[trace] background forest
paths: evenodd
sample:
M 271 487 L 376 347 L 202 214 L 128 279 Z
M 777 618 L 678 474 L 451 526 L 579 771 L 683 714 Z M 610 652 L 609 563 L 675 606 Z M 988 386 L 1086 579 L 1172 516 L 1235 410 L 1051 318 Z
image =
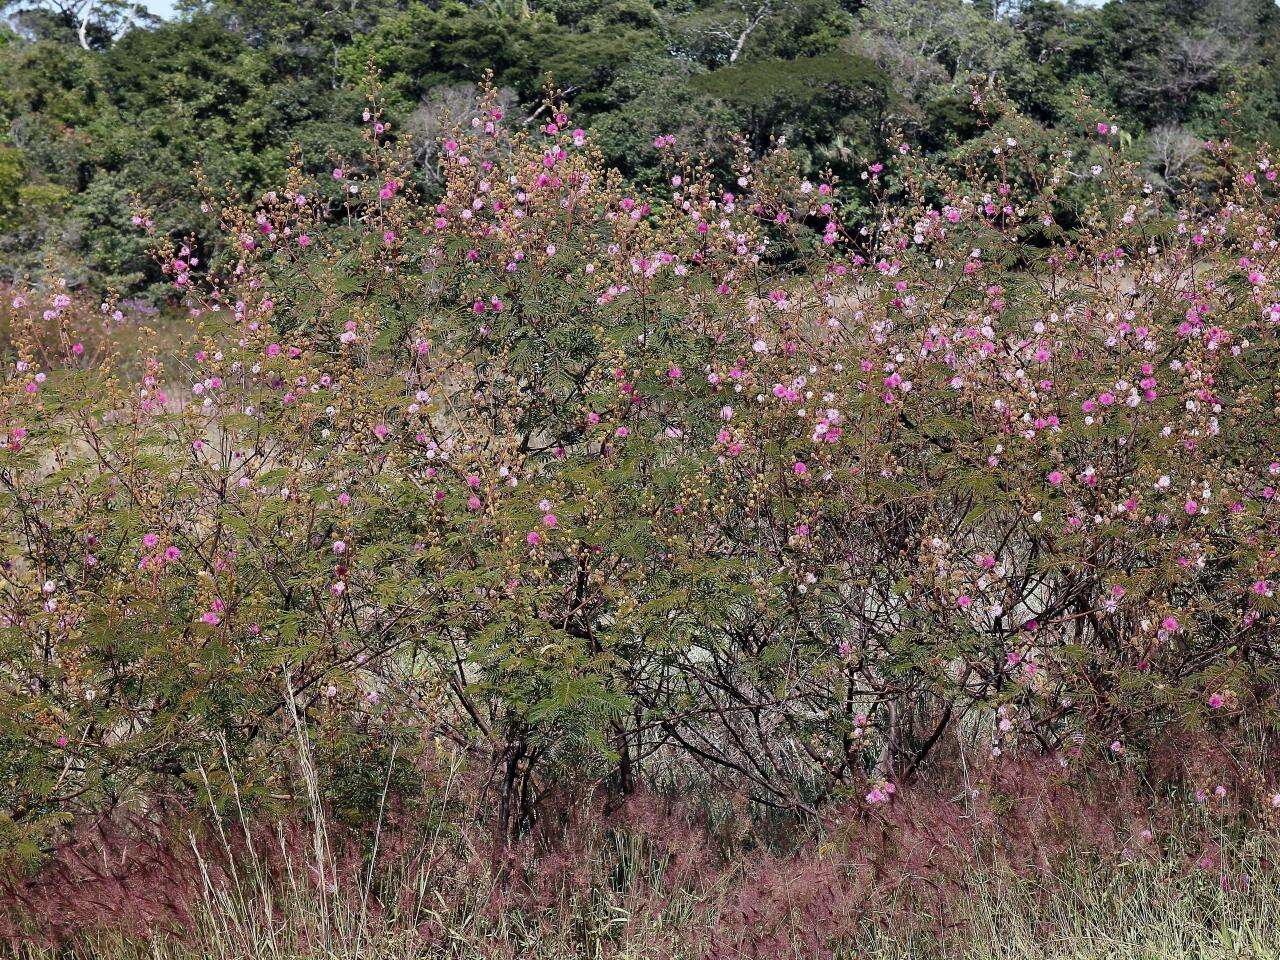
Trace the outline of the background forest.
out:
M 434 146 L 446 117 L 466 111 L 488 69 L 516 114 L 535 112 L 548 81 L 556 84 L 609 163 L 641 182 L 652 183 L 660 166 L 655 136 L 675 133 L 684 145 L 729 163 L 740 135 L 757 151 L 783 137 L 812 172 L 830 167 L 841 180 L 855 182 L 895 128 L 934 154 L 958 153 L 980 132 L 969 107 L 973 82 L 996 80 L 1019 110 L 1047 130 L 1064 127 L 1083 96 L 1118 119 L 1151 180 L 1172 192 L 1197 183 L 1206 136 L 1233 129 L 1240 141 L 1274 141 L 1280 134 L 1280 12 L 1273 0 L 1114 0 L 1098 8 L 1046 0 L 502 0 L 472 3 L 407 0 L 215 0 L 181 3 L 177 18 L 163 21 L 121 0 L 20 0 L 5 3 L 0 55 L 0 280 L 49 269 L 95 287 L 155 299 L 162 277 L 130 219 L 143 200 L 160 228 L 176 237 L 211 233 L 191 178 L 197 166 L 213 187 L 250 196 L 281 180 L 295 150 L 308 171 L 326 170 L 332 157 L 350 155 L 358 141 L 359 86 L 376 67 L 394 124 L 412 134 L 421 185 L 429 192 L 437 175 Z

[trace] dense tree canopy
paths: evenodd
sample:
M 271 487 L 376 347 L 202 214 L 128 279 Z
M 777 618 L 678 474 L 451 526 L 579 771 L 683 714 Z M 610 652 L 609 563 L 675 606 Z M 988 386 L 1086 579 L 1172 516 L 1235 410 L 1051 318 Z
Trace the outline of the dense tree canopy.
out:
M 1271 0 L 1113 0 L 1099 7 L 1052 0 L 459 0 L 374 0 L 346 5 L 327 0 L 211 0 L 186 3 L 178 17 L 166 23 L 120 1 L 8 0 L 0 38 L 0 278 L 9 279 L 53 265 L 86 283 L 154 296 L 160 277 L 130 222 L 143 205 L 175 237 L 208 227 L 192 189 L 193 176 L 249 195 L 280 179 L 296 151 L 304 167 L 317 171 L 334 155 L 349 154 L 368 79 L 376 74 L 389 121 L 412 132 L 423 185 L 439 179 L 433 143 L 445 121 L 474 103 L 478 82 L 491 73 L 509 109 L 524 117 L 536 113 L 549 83 L 560 89 L 614 167 L 644 183 L 660 176 L 655 138 L 669 134 L 731 166 L 741 134 L 755 153 L 783 137 L 810 168 L 852 182 L 881 157 L 888 133 L 896 128 L 934 154 L 963 150 L 974 134 L 973 86 L 996 84 L 1020 112 L 1045 128 L 1068 128 L 1083 97 L 1116 116 L 1154 184 L 1172 193 L 1197 186 L 1206 135 L 1226 121 L 1238 141 L 1280 139 L 1280 8 Z

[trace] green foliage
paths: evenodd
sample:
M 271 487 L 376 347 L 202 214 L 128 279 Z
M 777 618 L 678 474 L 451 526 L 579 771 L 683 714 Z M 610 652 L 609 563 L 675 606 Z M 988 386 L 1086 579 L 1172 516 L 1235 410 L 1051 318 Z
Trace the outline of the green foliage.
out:
M 845 54 L 828 54 L 792 60 L 767 59 L 726 66 L 693 80 L 691 85 L 725 104 L 748 133 L 755 150 L 764 151 L 776 137 L 796 133 L 787 139 L 802 144 L 830 144 L 840 135 L 851 135 L 857 140 L 869 143 L 886 108 L 881 96 L 888 79 L 867 59 Z M 845 113 L 848 104 L 858 104 L 857 112 Z
M 97 6 L 86 50 L 63 10 L 33 2 L 10 4 L 16 27 L 0 46 L 0 110 L 31 193 L 30 213 L 0 222 L 0 276 L 18 276 L 56 262 L 99 291 L 115 287 L 159 297 L 157 269 L 126 238 L 136 206 L 160 213 L 175 237 L 208 227 L 188 189 L 196 165 L 217 190 L 228 183 L 247 196 L 281 179 L 295 145 L 311 172 L 354 147 L 349 133 L 371 65 L 378 71 L 389 123 L 419 132 L 417 181 L 430 189 L 437 181 L 432 145 L 446 113 L 461 110 L 487 73 L 509 93 L 505 108 L 524 118 L 536 114 L 547 82 L 564 91 L 580 124 L 593 130 L 608 163 L 646 185 L 663 176 L 654 139 L 670 134 L 726 171 L 739 161 L 731 137 L 744 132 L 756 154 L 783 136 L 811 175 L 828 168 L 849 182 L 883 154 L 887 133 L 899 127 L 930 153 L 942 156 L 975 137 L 971 86 L 996 84 L 1021 112 L 1048 129 L 1072 130 L 1081 95 L 1116 114 L 1147 160 L 1153 181 L 1169 192 L 1207 188 L 1193 142 L 1225 124 L 1238 142 L 1280 137 L 1280 14 L 1269 0 L 1120 0 L 1095 8 L 1042 0 L 984 6 L 960 0 L 789 0 L 749 3 L 716 0 L 431 4 L 415 0 L 336 5 L 324 0 L 215 0 L 165 24 L 138 17 L 123 4 Z M 848 209 L 864 209 L 868 197 L 849 195 Z M 210 248 L 202 262 L 218 263 L 226 251 Z
M 353 819 L 378 796 L 373 767 L 407 785 L 412 761 L 442 738 L 462 748 L 486 785 L 495 829 L 508 839 L 531 827 L 556 792 L 592 788 L 625 796 L 641 777 L 709 770 L 759 805 L 799 816 L 836 797 L 886 803 L 888 784 L 916 776 L 945 734 L 970 736 L 986 750 L 1052 751 L 1070 765 L 1145 763 L 1172 729 L 1235 748 L 1276 723 L 1276 472 L 1277 320 L 1274 157 L 1218 145 L 1201 160 L 1219 195 L 1174 213 L 1128 157 L 1134 143 L 1096 119 L 1088 151 L 992 100 L 986 122 L 942 161 L 901 145 L 859 183 L 863 215 L 848 224 L 842 191 L 795 151 L 735 156 L 731 172 L 664 139 L 652 146 L 663 175 L 648 189 L 622 178 L 554 101 L 535 127 L 505 113 L 491 88 L 444 134 L 430 195 L 414 186 L 414 144 L 370 108 L 361 156 L 312 173 L 302 158 L 260 198 L 201 199 L 220 236 L 178 239 L 144 220 L 130 242 L 154 244 L 158 276 L 202 325 L 193 348 L 168 356 L 144 330 L 141 360 L 113 348 L 127 312 L 55 284 L 11 293 L 7 372 L 0 386 L 0 654 L 0 768 L 13 774 L 0 801 L 17 857 L 70 814 L 202 789 L 220 803 L 286 803 L 294 737 L 309 730 L 331 803 Z M 75 223 L 104 271 L 124 271 L 137 249 L 115 249 L 105 231 L 126 185 L 99 175 L 81 195 Z M 713 70 L 711 91 L 729 110 L 776 92 L 727 81 L 779 69 L 770 63 Z M 864 62 L 808 60 L 784 91 L 865 79 Z M 225 251 L 206 277 L 196 270 L 203 248 Z M 241 786 L 205 782 L 221 768 Z M 1261 767 L 1248 782 L 1275 789 Z

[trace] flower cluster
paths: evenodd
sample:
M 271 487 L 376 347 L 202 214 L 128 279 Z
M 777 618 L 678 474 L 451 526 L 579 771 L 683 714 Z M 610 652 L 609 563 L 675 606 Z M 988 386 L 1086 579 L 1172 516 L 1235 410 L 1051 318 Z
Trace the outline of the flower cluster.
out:
M 169 275 L 202 332 L 176 369 L 153 359 L 141 378 L 122 377 L 75 331 L 104 318 L 59 289 L 11 298 L 28 331 L 0 392 L 3 523 L 4 764 L 15 771 L 4 808 L 27 815 L 199 769 L 202 755 L 227 750 L 271 784 L 282 727 L 292 715 L 348 732 L 429 731 L 475 749 L 491 767 L 502 828 L 517 831 L 564 771 L 629 789 L 648 768 L 697 764 L 773 806 L 802 811 L 837 791 L 886 805 L 966 716 L 985 718 L 992 753 L 1025 748 L 1108 763 L 1129 763 L 1170 724 L 1211 724 L 1228 737 L 1272 696 L 1277 580 L 1280 298 L 1272 160 L 1215 144 L 1224 189 L 1175 211 L 1142 185 L 1099 121 L 1097 154 L 1037 156 L 1006 131 L 991 131 L 989 155 L 962 171 L 928 166 L 903 144 L 869 169 L 885 211 L 876 223 L 842 223 L 839 183 L 804 179 L 784 150 L 740 167 L 729 184 L 664 136 L 669 185 L 644 196 L 612 174 L 560 106 L 540 128 L 515 128 L 488 102 L 443 144 L 439 193 L 420 196 L 387 123 L 367 115 L 368 156 L 221 214 L 239 259 L 197 278 L 198 242 L 160 246 Z

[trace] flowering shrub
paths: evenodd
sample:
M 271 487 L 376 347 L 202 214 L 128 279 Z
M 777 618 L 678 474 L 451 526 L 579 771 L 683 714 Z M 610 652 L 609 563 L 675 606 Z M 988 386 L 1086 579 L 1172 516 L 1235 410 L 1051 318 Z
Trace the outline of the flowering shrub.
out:
M 903 142 L 865 174 L 884 202 L 875 222 L 841 222 L 837 183 L 801 179 L 784 150 L 741 166 L 727 185 L 664 136 L 670 190 L 640 196 L 610 171 L 554 104 L 539 127 L 511 130 L 492 100 L 442 145 L 440 195 L 422 199 L 407 186 L 400 147 L 375 110 L 366 115 L 368 156 L 316 183 L 297 175 L 254 207 L 221 210 L 239 260 L 205 275 L 197 241 L 160 245 L 165 271 L 203 329 L 176 378 L 154 357 L 142 377 L 118 377 L 101 329 L 115 308 L 89 309 L 61 289 L 12 293 L 16 349 L 0 399 L 5 677 L 0 713 L 6 829 L 20 841 L 81 810 L 195 789 L 268 801 L 277 793 L 294 726 L 306 724 L 335 758 L 440 736 L 456 742 L 489 777 L 498 830 L 516 834 L 564 784 L 595 783 L 626 794 L 641 776 L 684 776 L 694 767 L 765 804 L 801 813 L 836 793 L 883 805 L 945 742 L 1058 753 L 1064 762 L 1137 763 L 1168 728 L 1206 728 L 1227 739 L 1271 721 L 1277 570 L 1277 196 L 1271 159 L 1212 144 L 1222 193 L 1178 211 L 1141 184 L 1106 122 L 1090 157 L 1021 146 L 1018 118 L 1000 119 L 962 170 L 923 164 Z

